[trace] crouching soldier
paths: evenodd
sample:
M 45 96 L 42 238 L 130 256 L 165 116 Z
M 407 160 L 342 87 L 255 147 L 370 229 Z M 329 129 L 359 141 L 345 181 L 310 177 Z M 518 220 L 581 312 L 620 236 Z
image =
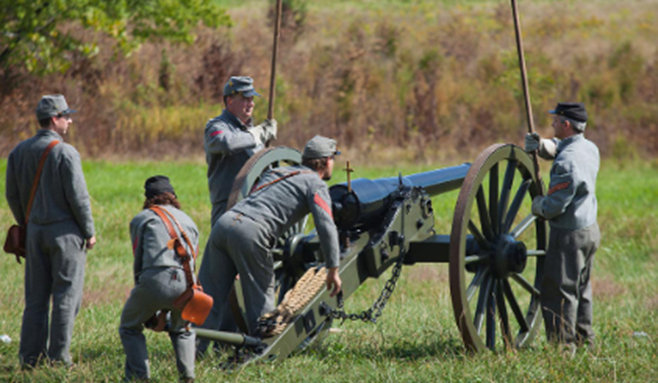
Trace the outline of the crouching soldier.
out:
M 135 285 L 123 309 L 119 331 L 126 356 L 125 371 L 127 381 L 135 379 L 143 380 L 150 379 L 148 355 L 143 331 L 145 323 L 150 327 L 155 327 L 168 332 L 175 351 L 177 366 L 181 381 L 190 382 L 194 380 L 195 336 L 188 328 L 189 323 L 181 318 L 181 311 L 174 308 L 173 302 L 186 291 L 187 285 L 184 264 L 170 244 L 172 238 L 168 227 L 169 223 L 189 255 L 195 255 L 198 248 L 199 233 L 197 227 L 190 217 L 180 210 L 180 206 L 173 188 L 167 176 L 154 176 L 146 180 L 145 187 L 146 200 L 142 211 L 134 217 L 130 224 L 130 231 L 134 256 L 134 270 Z M 194 256 L 189 257 L 189 267 L 194 271 Z M 170 314 L 169 323 L 165 324 L 165 314 L 168 310 Z M 167 218 L 167 224 L 160 214 Z

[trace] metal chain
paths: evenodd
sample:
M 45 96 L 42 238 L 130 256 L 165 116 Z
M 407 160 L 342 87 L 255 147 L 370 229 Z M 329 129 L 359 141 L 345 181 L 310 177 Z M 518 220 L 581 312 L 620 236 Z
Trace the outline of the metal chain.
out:
M 348 314 L 343 310 L 344 302 L 342 298 L 342 292 L 339 296 L 337 309 L 333 309 L 326 315 L 334 319 L 341 319 L 343 323 L 347 319 L 354 321 L 359 320 L 366 322 L 376 323 L 389 299 L 396 287 L 396 284 L 401 274 L 402 266 L 406 252 L 402 247 L 400 250 L 400 255 L 392 271 L 392 276 L 386 283 L 380 295 L 370 308 L 361 312 L 360 314 L 352 313 Z

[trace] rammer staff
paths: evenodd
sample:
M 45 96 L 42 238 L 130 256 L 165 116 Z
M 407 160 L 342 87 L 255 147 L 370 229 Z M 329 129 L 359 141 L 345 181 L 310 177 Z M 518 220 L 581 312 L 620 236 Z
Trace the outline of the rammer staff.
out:
M 529 133 L 534 133 L 535 131 L 531 104 L 527 76 L 523 46 L 520 28 L 520 24 L 516 0 L 511 0 L 513 15 L 517 48 L 523 88 L 526 113 Z M 539 172 L 539 165 L 536 151 L 533 151 L 532 155 L 536 178 L 541 184 L 541 178 Z M 543 191 L 541 187 L 539 189 L 539 195 L 543 195 Z
M 271 73 L 269 94 L 269 98 L 268 111 L 267 116 L 268 120 L 273 120 L 273 113 L 275 93 L 276 73 L 276 64 L 279 38 L 280 34 L 281 15 L 282 7 L 282 0 L 277 0 L 276 5 L 276 14 L 275 27 L 273 39 L 273 45 L 271 65 Z M 266 147 L 270 147 L 271 140 L 266 143 Z

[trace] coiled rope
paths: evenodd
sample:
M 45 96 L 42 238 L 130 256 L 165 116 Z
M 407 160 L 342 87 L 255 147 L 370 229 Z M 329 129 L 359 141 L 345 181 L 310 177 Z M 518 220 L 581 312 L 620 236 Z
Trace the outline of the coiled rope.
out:
M 312 268 L 306 271 L 306 272 L 295 285 L 294 288 L 286 293 L 282 302 L 272 311 L 262 316 L 259 320 L 258 328 L 262 337 L 270 337 L 280 335 L 294 318 L 321 290 L 325 284 L 327 274 L 326 267 L 319 268 L 321 269 Z

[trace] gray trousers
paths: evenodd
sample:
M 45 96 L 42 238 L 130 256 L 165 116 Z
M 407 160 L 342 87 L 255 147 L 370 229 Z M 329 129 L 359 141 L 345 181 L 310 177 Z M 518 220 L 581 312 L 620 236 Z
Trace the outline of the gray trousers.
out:
M 220 313 L 219 319 L 212 320 L 208 322 L 209 329 L 233 332 L 238 332 L 238 326 L 237 326 L 233 311 L 230 309 Z M 204 288 L 212 283 L 212 279 L 217 277 L 213 275 L 212 265 L 211 267 L 209 257 L 204 256 L 208 253 L 208 249 L 210 241 L 207 242 L 204 254 L 199 271 L 199 282 Z M 223 214 L 224 214 L 226 206 L 226 201 L 222 201 L 221 203 L 213 204 L 211 216 L 211 229 Z M 199 355 L 204 355 L 210 342 L 210 341 L 206 339 L 200 338 L 196 341 L 197 353 Z
M 213 315 L 212 311 L 203 326 L 208 329 L 234 332 L 239 331 L 233 312 L 229 305 L 227 310 L 219 312 Z M 208 292 L 215 283 L 214 279 L 218 277 L 214 273 L 214 267 L 208 255 L 210 241 L 208 241 L 201 264 L 199 271 L 199 281 L 205 292 L 211 295 L 215 300 L 214 305 L 218 303 L 213 294 Z M 197 355 L 204 355 L 210 343 L 209 339 L 198 338 L 196 342 L 196 349 Z M 216 342 L 214 347 L 218 348 L 219 346 Z
M 225 213 L 227 205 L 228 200 L 224 200 L 222 201 L 217 203 L 213 203 L 212 207 L 211 216 L 211 227 L 215 225 L 215 224 L 224 213 Z
M 270 252 L 271 244 L 267 240 L 267 230 L 251 219 L 237 213 L 230 211 L 221 216 L 219 220 L 213 227 L 204 258 L 207 263 L 209 273 L 213 277 L 201 280 L 204 291 L 214 297 L 213 309 L 202 327 L 212 329 L 218 328 L 221 315 L 231 311 L 228 299 L 229 293 L 236 275 L 240 273 L 240 281 L 244 297 L 246 309 L 246 319 L 250 334 L 256 334 L 258 317 L 274 309 L 274 292 L 275 282 L 273 266 L 273 258 Z
M 548 247 L 544 269 L 545 271 L 541 286 L 541 301 L 546 333 L 548 340 L 567 344 L 574 343 L 581 344 L 594 342 L 594 333 L 592 327 L 592 298 L 591 277 L 594 255 L 600 244 L 601 236 L 597 223 L 586 228 L 574 231 L 551 228 Z
M 77 224 L 71 220 L 49 225 L 40 225 L 29 223 L 27 229 L 25 279 L 25 309 L 23 315 L 19 356 L 21 365 L 35 366 L 40 359 L 48 359 L 70 365 L 72 362 L 70 354 L 70 346 L 75 319 L 80 309 L 83 289 L 86 255 L 82 234 Z M 50 319 L 50 330 L 48 326 L 51 297 L 52 299 L 52 311 Z
M 189 323 L 181 318 L 181 312 L 173 308 L 172 302 L 186 290 L 186 281 L 183 269 L 171 268 L 154 268 L 145 270 L 139 277 L 139 282 L 133 289 L 124 307 L 121 317 L 119 332 L 126 356 L 125 375 L 127 380 L 138 379 L 150 379 L 150 369 L 146 342 L 143 332 L 143 323 L 159 310 L 166 309 L 171 310 L 171 325 L 168 331 L 175 352 L 177 369 L 181 378 L 194 378 L 195 340 L 195 334 L 187 330 L 186 325 Z

